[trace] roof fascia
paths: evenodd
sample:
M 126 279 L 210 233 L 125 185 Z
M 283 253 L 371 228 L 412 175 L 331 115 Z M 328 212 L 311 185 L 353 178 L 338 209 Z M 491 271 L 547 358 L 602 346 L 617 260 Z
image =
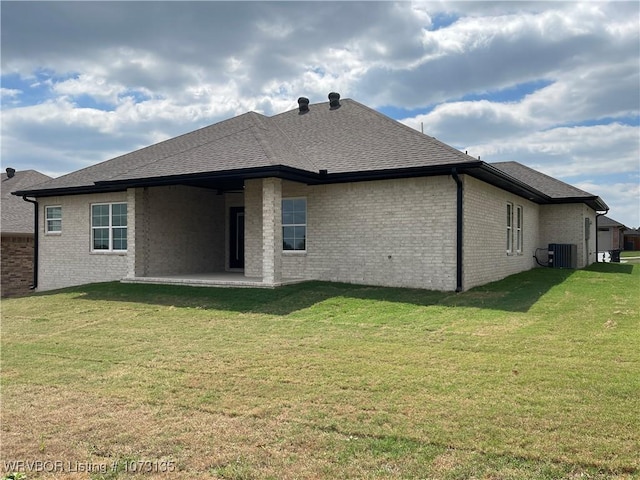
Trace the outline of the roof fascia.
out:
M 418 177 L 427 176 L 449 175 L 455 167 L 459 174 L 464 173 L 468 169 L 477 167 L 481 162 L 465 162 L 461 163 L 447 164 L 429 167 L 414 167 L 399 169 L 391 169 L 353 172 L 331 173 L 320 173 L 316 175 L 316 181 L 310 184 L 324 184 L 354 182 Z
M 196 174 L 125 180 L 95 182 L 98 185 L 119 185 L 128 188 L 146 186 L 157 186 L 175 184 L 195 181 L 262 178 L 271 177 L 276 177 L 284 179 L 313 185 L 387 179 L 442 175 L 451 173 L 452 168 L 457 168 L 460 174 L 466 169 L 478 166 L 483 163 L 479 161 L 441 165 L 433 167 L 414 167 L 410 168 L 334 173 L 314 172 L 281 165 Z
M 609 209 L 608 205 L 598 196 L 590 196 L 588 197 L 568 197 L 556 199 L 553 199 L 552 203 L 559 204 L 580 203 L 584 203 L 596 211 L 608 211 Z
M 598 196 L 553 198 L 545 194 L 483 161 L 475 161 L 426 167 L 333 173 L 321 171 L 313 172 L 282 165 L 182 175 L 133 179 L 99 181 L 92 185 L 34 190 L 23 190 L 12 192 L 13 195 L 35 197 L 58 196 L 124 191 L 128 188 L 172 185 L 200 181 L 240 180 L 258 178 L 275 177 L 312 185 L 380 180 L 426 176 L 449 175 L 455 167 L 458 174 L 466 174 L 539 204 L 585 203 L 596 211 L 608 210 L 608 206 Z
M 105 187 L 107 186 L 85 185 L 87 186 L 80 186 L 30 190 L 22 190 L 11 192 L 14 195 L 22 197 L 33 197 L 38 198 L 38 197 L 61 196 L 85 194 L 118 192 L 121 191 L 126 190 L 126 188 L 111 186 Z
M 492 185 L 515 194 L 522 197 L 539 204 L 544 204 L 553 203 L 553 199 L 549 196 L 527 184 L 513 177 L 483 161 L 479 167 L 468 172 L 473 177 L 486 182 Z
M 498 187 L 516 194 L 522 197 L 539 204 L 555 204 L 584 203 L 596 211 L 602 211 L 610 209 L 599 196 L 592 196 L 572 197 L 554 198 L 511 176 L 486 162 L 482 162 L 482 165 L 477 169 L 467 172 L 472 176 Z
M 278 165 L 266 167 L 261 167 L 203 173 L 134 179 L 114 180 L 109 180 L 96 182 L 95 186 L 117 186 L 121 189 L 150 186 L 161 186 L 187 183 L 195 181 L 245 179 L 275 177 L 307 183 L 313 180 L 318 174 L 286 166 Z

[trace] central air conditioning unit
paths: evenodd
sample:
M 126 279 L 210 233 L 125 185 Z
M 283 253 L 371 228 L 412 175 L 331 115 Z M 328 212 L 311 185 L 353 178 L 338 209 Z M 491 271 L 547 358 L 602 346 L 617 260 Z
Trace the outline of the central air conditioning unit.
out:
M 562 244 L 552 243 L 548 245 L 548 266 L 554 268 L 569 268 L 573 269 L 577 268 L 577 245 L 573 244 Z

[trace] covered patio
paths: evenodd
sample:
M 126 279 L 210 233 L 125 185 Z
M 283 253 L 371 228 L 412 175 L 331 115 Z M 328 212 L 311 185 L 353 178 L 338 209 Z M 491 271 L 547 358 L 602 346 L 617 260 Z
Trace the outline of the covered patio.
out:
M 128 190 L 129 224 L 127 273 L 121 281 L 128 283 L 137 283 L 229 287 L 269 288 L 302 281 L 303 273 L 283 275 L 281 254 L 282 250 L 281 204 L 282 194 L 282 180 L 275 178 L 244 179 L 239 190 L 227 190 L 204 184 L 192 185 L 181 184 L 132 188 Z

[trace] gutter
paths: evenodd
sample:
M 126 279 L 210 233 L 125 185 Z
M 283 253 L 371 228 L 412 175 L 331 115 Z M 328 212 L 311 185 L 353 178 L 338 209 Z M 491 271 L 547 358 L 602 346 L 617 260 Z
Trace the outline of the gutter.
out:
M 46 189 L 30 190 L 21 190 L 13 192 L 10 194 L 22 197 L 29 196 L 39 197 L 52 196 L 77 195 L 83 194 L 104 193 L 116 192 L 123 191 L 123 188 L 119 187 L 105 187 L 95 184 L 73 187 L 63 187 Z
M 392 179 L 430 176 L 449 175 L 453 169 L 466 170 L 480 166 L 482 162 L 469 162 L 460 164 L 450 164 L 424 167 L 412 167 L 392 169 L 353 172 L 323 173 L 316 177 L 316 181 L 312 184 L 328 184 Z
M 274 177 L 306 183 L 318 177 L 319 174 L 291 167 L 280 165 L 274 165 L 263 167 L 252 167 L 239 169 L 176 175 L 155 177 L 144 177 L 135 179 L 103 180 L 94 182 L 95 187 L 118 189 L 123 190 L 127 188 L 132 188 L 148 186 L 160 186 L 182 184 L 186 184 L 196 181 L 218 181 L 225 180 L 257 178 Z
M 604 216 L 609 212 L 609 208 L 605 208 L 607 209 L 602 213 L 597 213 L 596 211 L 595 222 L 595 241 L 596 259 L 596 263 L 599 263 L 599 259 L 598 240 L 598 217 L 603 216 Z
M 456 293 L 459 293 L 463 291 L 463 181 L 459 178 L 456 167 L 451 169 L 451 175 L 456 183 L 457 189 L 456 229 Z
M 588 194 L 583 196 L 565 197 L 553 197 L 502 171 L 490 164 L 484 163 L 480 168 L 472 169 L 467 172 L 470 175 L 481 180 L 527 199 L 538 204 L 552 204 L 583 203 L 595 210 L 604 210 L 609 208 L 606 204 L 600 197 Z
M 332 173 L 322 169 L 317 172 L 308 171 L 282 165 L 277 165 L 229 170 L 157 177 L 148 177 L 135 179 L 101 180 L 89 185 L 32 190 L 21 190 L 12 193 L 18 196 L 34 196 L 38 197 L 49 196 L 87 194 L 121 191 L 131 188 L 172 185 L 180 184 L 187 185 L 196 182 L 212 182 L 256 178 L 275 177 L 312 185 L 404 178 L 438 175 L 447 175 L 451 172 L 451 168 L 458 168 L 462 170 L 479 167 L 484 162 L 476 161 L 459 164 L 449 164 L 423 167 L 410 167 L 398 169 L 389 169 L 354 172 L 342 172 Z
M 39 248 L 39 205 L 37 201 L 28 199 L 25 194 L 22 198 L 25 201 L 34 204 L 34 241 L 33 278 L 33 283 L 30 287 L 31 290 L 35 290 L 38 285 L 38 270 Z

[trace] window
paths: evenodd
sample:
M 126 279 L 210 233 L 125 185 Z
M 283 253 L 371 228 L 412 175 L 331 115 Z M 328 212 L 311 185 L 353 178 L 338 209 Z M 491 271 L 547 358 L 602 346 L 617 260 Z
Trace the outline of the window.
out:
M 515 225 L 516 231 L 516 239 L 515 246 L 517 254 L 522 254 L 523 246 L 523 207 L 518 205 L 516 208 L 516 221 Z
M 45 232 L 48 234 L 57 234 L 61 233 L 62 229 L 62 206 L 45 206 Z
M 282 199 L 282 218 L 283 240 L 283 250 L 288 251 L 306 251 L 306 198 L 295 198 L 293 199 Z
M 91 206 L 92 244 L 92 251 L 127 251 L 127 203 L 115 203 L 113 204 L 95 204 Z
M 513 204 L 507 202 L 507 221 L 506 226 L 507 224 L 506 233 L 507 233 L 506 250 L 507 254 L 511 254 L 513 251 Z

